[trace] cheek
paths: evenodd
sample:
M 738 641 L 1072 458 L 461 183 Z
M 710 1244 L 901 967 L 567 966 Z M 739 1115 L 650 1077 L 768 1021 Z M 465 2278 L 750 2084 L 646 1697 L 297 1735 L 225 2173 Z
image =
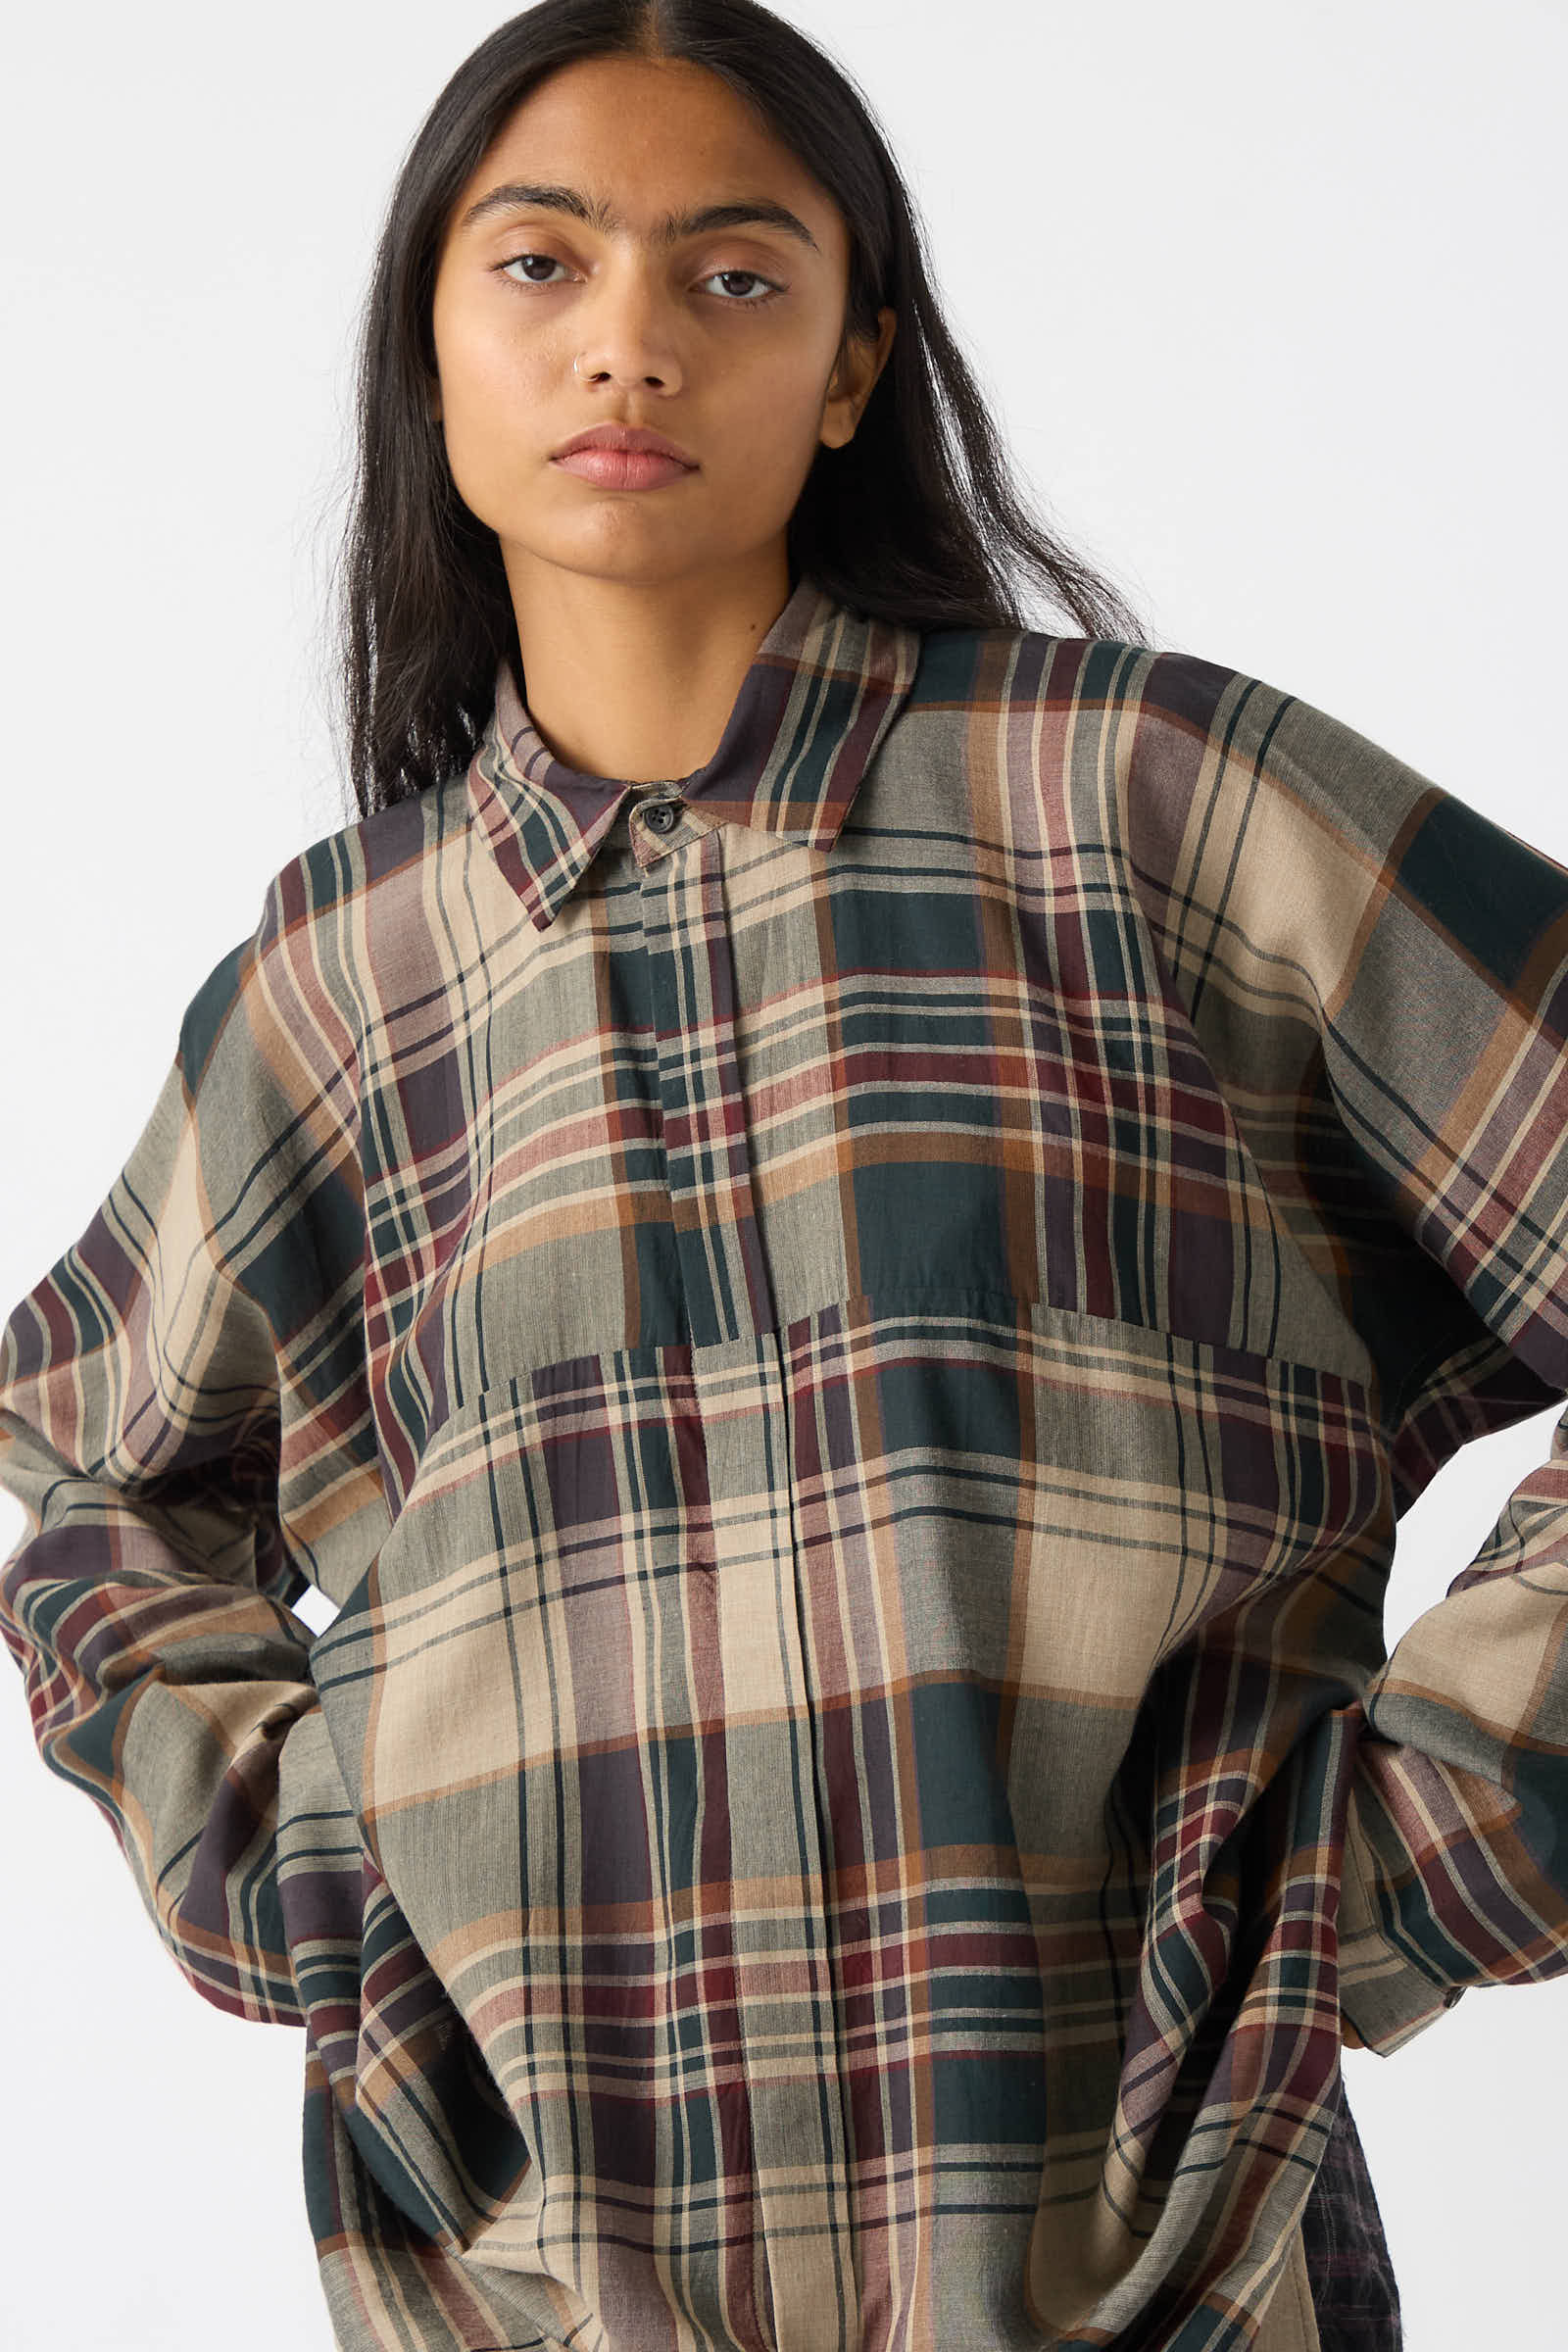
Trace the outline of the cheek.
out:
M 823 390 L 829 368 L 827 361 L 819 365 L 795 342 L 769 351 L 736 371 L 727 442 L 769 472 L 798 471 L 815 448 L 822 414 Z
M 476 423 L 502 410 L 514 426 L 516 413 L 529 395 L 531 376 L 539 368 L 539 356 L 531 338 L 518 331 L 517 323 L 494 290 L 462 287 L 435 301 L 432 324 L 445 407 L 454 416 L 470 414 Z
M 464 345 L 459 361 L 443 364 L 442 385 L 448 456 L 459 489 L 473 498 L 508 491 L 530 462 L 547 454 L 553 409 L 543 392 L 541 373 L 517 349 L 493 339 Z
M 508 335 L 488 321 L 485 328 L 464 338 L 450 372 L 455 400 L 470 415 L 476 427 L 487 420 L 514 431 L 519 417 L 537 401 L 538 389 L 548 370 L 523 339 Z

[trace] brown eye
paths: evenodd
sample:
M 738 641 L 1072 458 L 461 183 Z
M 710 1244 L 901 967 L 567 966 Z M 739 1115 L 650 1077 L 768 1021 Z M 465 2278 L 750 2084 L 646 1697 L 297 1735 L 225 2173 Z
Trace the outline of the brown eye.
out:
M 731 299 L 728 307 L 743 307 L 759 308 L 786 289 L 776 281 L 766 279 L 758 271 L 743 267 L 711 272 L 704 282 L 710 282 L 714 279 L 729 280 L 738 279 L 749 280 L 764 290 L 757 295 Z
M 503 274 L 510 272 L 517 264 L 542 263 L 548 268 L 564 268 L 556 258 L 537 252 L 524 252 L 512 257 L 496 266 Z M 522 279 L 512 279 L 513 283 L 542 284 L 550 282 L 546 279 L 532 276 Z

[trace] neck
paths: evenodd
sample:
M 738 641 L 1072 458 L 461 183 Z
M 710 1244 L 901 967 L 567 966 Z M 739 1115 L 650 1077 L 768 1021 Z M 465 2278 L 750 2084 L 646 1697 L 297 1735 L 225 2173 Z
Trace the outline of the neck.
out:
M 783 541 L 720 572 L 706 571 L 672 579 L 627 581 L 573 571 L 504 550 L 524 672 L 517 682 L 539 734 L 558 760 L 579 772 L 633 781 L 666 780 L 691 774 L 711 760 L 758 647 L 788 600 L 792 585 Z

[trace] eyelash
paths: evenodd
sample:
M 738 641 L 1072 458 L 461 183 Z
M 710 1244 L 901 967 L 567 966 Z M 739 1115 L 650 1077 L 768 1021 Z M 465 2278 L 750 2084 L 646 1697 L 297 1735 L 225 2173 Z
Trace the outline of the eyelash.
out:
M 721 298 L 721 307 L 760 310 L 788 289 L 782 283 L 765 278 L 760 271 L 749 269 L 736 269 L 708 272 L 707 277 L 740 276 L 753 279 L 769 290 L 759 296 L 744 298 Z M 495 266 L 497 271 L 511 284 L 525 290 L 549 291 L 551 281 L 526 280 L 507 276 L 513 264 L 528 259 L 544 259 L 565 269 L 560 258 L 533 251 L 524 251 L 513 255 Z

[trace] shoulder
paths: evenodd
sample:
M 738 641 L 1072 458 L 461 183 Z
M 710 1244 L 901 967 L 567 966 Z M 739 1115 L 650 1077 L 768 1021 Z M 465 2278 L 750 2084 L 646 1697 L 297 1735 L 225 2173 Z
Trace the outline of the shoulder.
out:
M 925 631 L 908 702 L 909 713 L 967 711 L 1040 721 L 1042 749 L 1063 745 L 1091 762 L 1107 743 L 1122 770 L 1148 776 L 1216 750 L 1229 758 L 1260 752 L 1289 710 L 1298 709 L 1307 735 L 1316 719 L 1335 726 L 1288 691 L 1240 667 L 1185 649 L 1156 647 L 1107 636 L 1056 633 L 1041 628 L 969 627 Z
M 323 1081 L 332 1069 L 357 1061 L 366 1026 L 368 968 L 378 936 L 395 939 L 427 888 L 430 862 L 467 820 L 462 772 L 407 800 L 332 830 L 300 849 L 267 879 L 252 931 L 227 949 L 194 990 L 181 1020 L 178 1052 L 191 1091 L 214 1082 L 215 1063 L 247 1053 L 278 1070 L 295 1064 L 290 1092 L 298 1091 L 301 1058 Z
M 1106 822 L 1114 828 L 1192 791 L 1197 778 L 1219 762 L 1229 770 L 1262 756 L 1296 697 L 1242 668 L 1184 649 L 1160 648 L 1109 636 L 1058 633 L 1032 627 L 964 627 L 924 632 L 907 712 L 915 736 L 929 735 L 929 758 L 956 721 L 964 728 L 965 760 L 1005 766 L 1009 793 L 1039 791 L 1057 822 L 1070 815 L 1095 830 Z
M 1278 682 L 1196 650 L 1152 646 L 1110 637 L 1011 628 L 936 631 L 927 635 L 911 704 L 1035 716 L 1042 754 L 1056 754 L 1090 782 L 1102 802 L 1108 778 L 1126 815 L 1186 812 L 1204 792 L 1287 800 L 1310 817 L 1383 840 L 1418 803 L 1440 792 L 1434 781 L 1350 723 Z
M 1204 965 L 1214 955 L 1286 956 L 1332 988 L 1370 929 L 1471 938 L 1485 901 L 1488 958 L 1504 962 L 1495 941 L 1506 920 L 1531 937 L 1562 918 L 1565 874 L 1559 864 L 1347 718 L 1278 682 L 1205 653 L 1043 629 L 965 629 L 929 632 L 910 703 L 934 714 L 922 760 L 944 766 L 957 755 L 982 808 L 1001 791 L 1029 807 L 1041 843 L 1107 857 L 1144 904 L 1176 958 Z

